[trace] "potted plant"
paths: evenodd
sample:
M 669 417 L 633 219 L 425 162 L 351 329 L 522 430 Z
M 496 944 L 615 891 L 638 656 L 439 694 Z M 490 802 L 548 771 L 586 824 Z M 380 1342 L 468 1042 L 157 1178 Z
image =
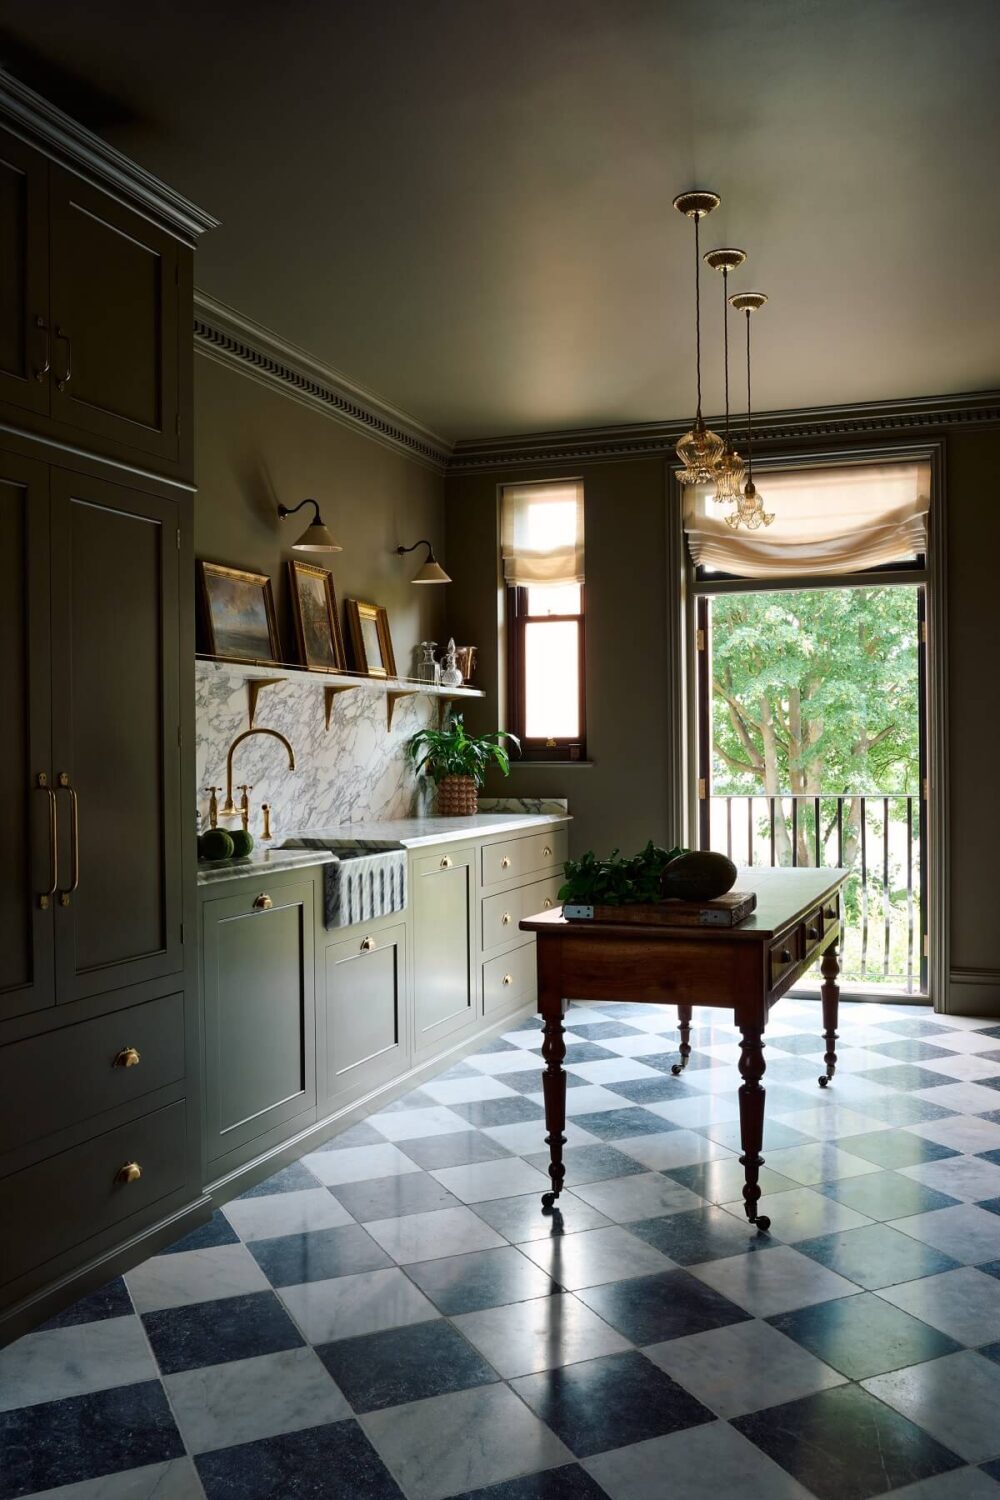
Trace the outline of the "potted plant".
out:
M 413 735 L 407 743 L 407 753 L 417 772 L 429 775 L 438 787 L 438 813 L 447 816 L 472 815 L 478 811 L 478 789 L 483 783 L 490 764 L 498 766 L 505 776 L 509 773 L 509 754 L 503 741 L 511 741 L 519 750 L 521 741 L 514 735 L 500 730 L 480 736 L 471 736 L 466 732 L 462 715 L 456 713 L 442 729 L 426 728 Z

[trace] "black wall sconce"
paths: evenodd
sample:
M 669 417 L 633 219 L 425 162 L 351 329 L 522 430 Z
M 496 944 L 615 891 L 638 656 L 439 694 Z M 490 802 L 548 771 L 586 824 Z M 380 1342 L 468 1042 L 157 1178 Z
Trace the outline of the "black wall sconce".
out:
M 282 504 L 278 506 L 278 516 L 283 520 L 310 504 L 314 509 L 314 518 L 296 542 L 292 544 L 292 550 L 305 551 L 338 552 L 344 549 L 335 541 L 325 525 L 320 514 L 318 504 L 315 499 L 307 498 L 291 509 Z

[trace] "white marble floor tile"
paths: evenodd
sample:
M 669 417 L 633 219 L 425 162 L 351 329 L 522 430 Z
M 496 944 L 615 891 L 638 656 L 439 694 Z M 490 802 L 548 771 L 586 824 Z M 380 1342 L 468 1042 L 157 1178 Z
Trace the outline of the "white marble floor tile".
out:
M 833 1139 L 888 1128 L 885 1123 L 845 1105 L 837 1103 L 835 1098 L 827 1097 L 826 1102 L 805 1110 L 788 1112 L 776 1111 L 775 1118 L 785 1124 L 818 1139 Z
M 376 1129 L 390 1141 L 395 1142 L 467 1131 L 469 1127 L 468 1121 L 442 1105 L 436 1107 L 407 1109 L 370 1115 L 366 1122 Z
M 968 1265 L 1000 1260 L 1000 1216 L 968 1202 L 951 1207 L 935 1210 L 890 1221 L 891 1226 L 922 1241 Z
M 936 1143 L 947 1146 L 959 1152 L 973 1155 L 1000 1148 L 1000 1124 L 975 1115 L 971 1116 L 956 1115 L 930 1121 L 907 1127 L 910 1131 Z
M 737 1159 L 735 1154 L 706 1135 L 680 1128 L 673 1131 L 620 1139 L 613 1143 L 616 1148 L 653 1170 L 660 1171 L 717 1160 Z
M 523 1048 L 517 1047 L 511 1050 L 472 1055 L 463 1060 L 478 1071 L 488 1075 L 502 1077 L 503 1073 L 523 1071 L 534 1065 L 531 1054 Z
M 466 1207 L 456 1207 L 367 1222 L 365 1226 L 368 1232 L 398 1263 L 405 1264 L 504 1246 L 505 1242 L 502 1236 L 492 1229 L 477 1215 Z
M 649 1172 L 577 1185 L 574 1189 L 577 1195 L 613 1221 L 620 1224 L 704 1207 L 705 1200 L 685 1187 L 656 1172 Z
M 665 1045 L 665 1038 L 661 1033 L 637 1032 L 631 1035 L 599 1039 L 599 1045 L 624 1057 L 634 1057 L 641 1058 L 647 1055 L 657 1055 L 670 1050 L 669 1045 Z
M 269 1195 L 257 1198 L 235 1199 L 225 1204 L 222 1211 L 241 1238 L 248 1241 L 347 1225 L 353 1222 L 352 1217 L 326 1188 L 322 1187 Z
M 546 1130 L 544 1120 L 539 1119 L 483 1128 L 483 1133 L 489 1136 L 515 1155 L 529 1155 L 546 1150 Z M 576 1125 L 570 1119 L 564 1129 L 566 1147 L 593 1144 L 600 1138 Z
M 546 1239 L 563 1232 L 575 1232 L 608 1226 L 609 1220 L 570 1191 L 564 1190 L 558 1201 L 558 1216 L 542 1213 L 539 1196 L 531 1194 L 486 1201 L 476 1205 L 475 1213 L 503 1234 L 509 1242 L 519 1245 L 538 1239 Z
M 1000 1091 L 973 1082 L 957 1081 L 926 1089 L 914 1091 L 913 1097 L 925 1100 L 955 1113 L 973 1116 L 988 1113 L 1000 1108 L 997 1101 L 1000 1096 Z
M 522 1252 L 540 1266 L 561 1286 L 571 1291 L 608 1282 L 677 1269 L 676 1263 L 619 1225 L 605 1228 L 569 1233 L 547 1239 L 538 1239 L 521 1246 Z
M 533 1473 L 573 1462 L 573 1455 L 509 1388 L 497 1383 L 370 1413 L 359 1418 L 362 1427 L 409 1500 L 437 1500 L 496 1484 L 519 1475 Z
M 844 1383 L 846 1378 L 765 1322 L 756 1319 L 648 1346 L 642 1352 L 718 1415 L 729 1418 L 780 1404 Z
M 584 1459 L 582 1465 L 613 1500 L 666 1500 L 666 1496 L 676 1496 L 678 1500 L 813 1500 L 809 1492 L 727 1422 L 717 1422 L 698 1426 Z
M 158 1373 L 139 1317 L 129 1315 L 27 1334 L 0 1352 L 0 1412 L 154 1379 Z
M 188 1456 L 104 1475 L 40 1492 L 25 1500 L 203 1500 L 204 1492 L 192 1461 Z
M 621 1095 L 597 1084 L 591 1084 L 567 1089 L 566 1108 L 567 1116 L 571 1118 L 575 1115 L 599 1112 L 629 1107 L 630 1102 Z M 544 1093 L 538 1092 L 528 1097 L 544 1106 Z
M 1000 1073 L 1000 1064 L 995 1060 L 976 1053 L 960 1053 L 948 1057 L 932 1058 L 921 1061 L 920 1067 L 958 1081 L 974 1082 L 982 1078 L 995 1077 Z
M 833 1142 L 824 1141 L 768 1151 L 767 1164 L 780 1174 L 807 1186 L 835 1181 L 880 1170 L 878 1166 L 837 1147 Z
M 964 1467 L 928 1479 L 892 1492 L 892 1500 L 1000 1500 L 1000 1486 L 981 1469 L 973 1467 Z
M 399 1269 L 385 1269 L 278 1289 L 277 1294 L 309 1342 L 317 1344 L 428 1320 L 439 1316 L 437 1309 Z
M 203 1367 L 163 1377 L 176 1420 L 189 1452 L 196 1453 L 223 1448 L 282 1433 L 344 1420 L 354 1413 L 313 1349 L 301 1347 L 213 1366 Z
M 473 1203 L 536 1191 L 540 1194 L 549 1188 L 549 1178 L 518 1157 L 503 1159 L 433 1170 L 431 1175 L 464 1203 Z
M 1000 1340 L 1000 1280 L 972 1267 L 960 1268 L 881 1289 L 876 1295 L 965 1344 L 975 1346 Z
M 872 1223 L 870 1218 L 806 1186 L 800 1186 L 780 1194 L 780 1205 L 776 1205 L 771 1213 L 775 1231 L 783 1242 L 791 1244 L 821 1235 L 859 1228 Z M 740 1198 L 723 1205 L 729 1212 L 739 1215 L 743 1213 L 742 1193 Z
M 645 1107 L 671 1123 L 683 1128 L 694 1129 L 712 1124 L 739 1120 L 739 1108 L 734 1085 L 731 1092 L 707 1093 L 671 1101 L 650 1104 Z
M 755 1316 L 763 1318 L 835 1298 L 855 1294 L 860 1290 L 855 1284 L 819 1265 L 790 1246 L 776 1246 L 750 1254 L 743 1254 L 690 1266 L 691 1273 Z
M 641 1079 L 663 1079 L 663 1073 L 631 1057 L 619 1057 L 579 1063 L 567 1063 L 566 1070 L 598 1086 Z
M 954 1030 L 927 1038 L 931 1043 L 959 1053 L 970 1054 L 997 1050 L 997 1038 L 989 1036 L 981 1027 Z
M 421 1085 L 423 1091 L 445 1105 L 503 1097 L 514 1097 L 517 1091 L 504 1084 L 502 1079 L 483 1074 L 476 1077 L 434 1080 Z
M 562 1293 L 456 1316 L 453 1321 L 466 1338 L 474 1344 L 505 1380 L 627 1350 L 632 1347 L 628 1341 L 570 1293 Z
M 742 1221 L 746 1220 L 741 1197 L 745 1180 L 745 1170 L 736 1156 L 726 1156 L 703 1164 L 707 1169 L 694 1190 L 707 1201 L 718 1206 L 731 1205 L 734 1200 L 738 1200 L 737 1217 Z M 759 1171 L 759 1182 L 763 1195 L 768 1196 L 798 1189 L 801 1185 L 773 1170 L 765 1164 Z
M 932 1188 L 967 1202 L 976 1202 L 1000 1197 L 1000 1166 L 979 1157 L 964 1155 L 921 1163 L 899 1169 L 901 1174 L 908 1176 Z
M 929 1433 L 946 1447 L 971 1463 L 982 1462 L 1000 1455 L 1000 1366 L 972 1351 L 963 1351 L 861 1381 L 864 1387 Z
M 242 1244 L 229 1244 L 202 1249 L 179 1252 L 152 1257 L 127 1273 L 125 1279 L 137 1311 L 141 1313 L 266 1290 L 270 1285 L 254 1258 Z
M 342 1183 L 370 1180 L 379 1177 L 420 1170 L 419 1166 L 391 1143 L 354 1147 L 311 1153 L 303 1158 L 303 1164 L 327 1186 L 335 1186 Z
M 518 1029 L 503 1033 L 502 1040 L 529 1051 L 541 1049 L 542 1033 L 538 1027 L 533 1028 Z M 572 1031 L 572 1018 L 568 1016 L 566 1024 L 568 1036 Z M 577 1017 L 581 1024 L 586 1024 L 591 1018 Z

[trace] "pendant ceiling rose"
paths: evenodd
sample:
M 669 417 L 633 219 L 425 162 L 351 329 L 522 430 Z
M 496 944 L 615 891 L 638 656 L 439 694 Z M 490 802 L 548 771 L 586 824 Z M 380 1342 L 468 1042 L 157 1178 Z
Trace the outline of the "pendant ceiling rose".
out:
M 733 247 L 721 247 L 704 253 L 703 259 L 711 269 L 723 271 L 727 273 L 738 269 L 747 261 L 747 254 L 744 250 Z
M 734 294 L 729 297 L 729 303 L 736 311 L 753 311 L 758 310 L 766 304 L 768 300 L 767 294 L 752 291 Z
M 720 205 L 721 199 L 717 194 L 708 190 L 693 190 L 678 195 L 673 201 L 673 207 L 689 218 L 700 218 L 711 212 Z

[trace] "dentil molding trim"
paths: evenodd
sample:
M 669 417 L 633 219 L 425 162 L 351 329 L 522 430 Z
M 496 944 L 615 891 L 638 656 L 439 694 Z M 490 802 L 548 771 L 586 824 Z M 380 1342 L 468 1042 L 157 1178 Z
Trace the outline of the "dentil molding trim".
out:
M 393 407 L 295 345 L 196 288 L 194 298 L 194 339 L 196 352 L 358 430 L 378 442 L 403 453 L 443 473 L 452 452 L 451 444 L 406 414 Z

